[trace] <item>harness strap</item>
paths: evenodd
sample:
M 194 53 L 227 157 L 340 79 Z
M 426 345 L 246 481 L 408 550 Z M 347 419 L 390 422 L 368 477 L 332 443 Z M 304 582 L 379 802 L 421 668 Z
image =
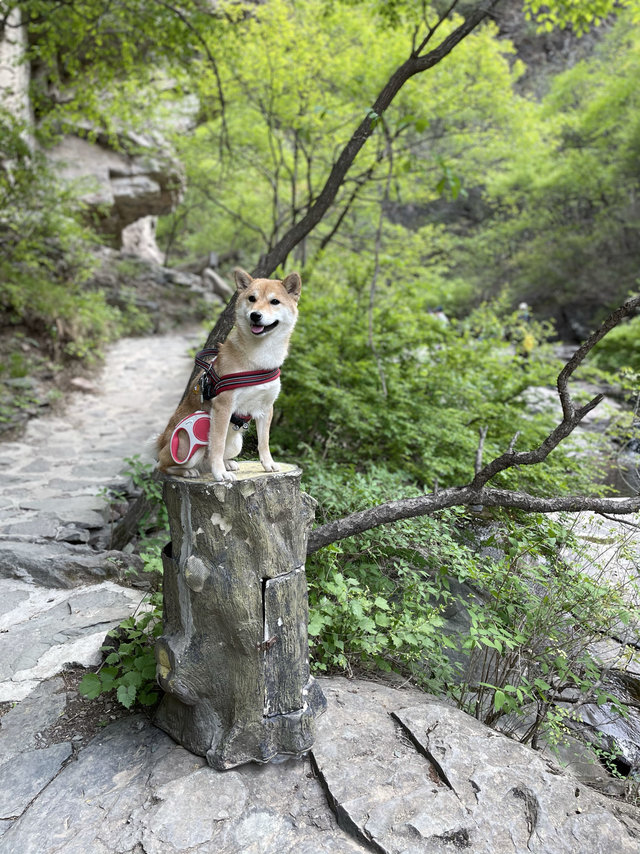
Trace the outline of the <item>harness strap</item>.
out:
M 216 348 L 210 348 L 204 349 L 198 352 L 195 357 L 195 364 L 199 367 L 208 372 L 211 366 L 210 362 L 219 354 L 219 348 L 215 347 Z
M 268 383 L 280 377 L 280 369 L 262 370 L 232 373 L 221 377 L 216 373 L 213 364 L 219 352 L 219 348 L 208 348 L 199 352 L 195 358 L 196 365 L 202 369 L 209 382 L 202 382 L 202 393 L 204 399 L 209 400 L 223 392 L 240 388 Z M 213 361 L 206 361 L 212 357 Z

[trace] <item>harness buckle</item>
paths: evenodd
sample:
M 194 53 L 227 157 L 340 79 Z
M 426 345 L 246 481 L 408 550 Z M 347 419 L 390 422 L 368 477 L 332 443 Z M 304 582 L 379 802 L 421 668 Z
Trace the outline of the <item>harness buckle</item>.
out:
M 213 388 L 213 384 L 212 379 L 209 374 L 205 372 L 202 377 L 200 381 L 201 393 L 201 399 L 206 401 L 210 400 L 214 397 Z

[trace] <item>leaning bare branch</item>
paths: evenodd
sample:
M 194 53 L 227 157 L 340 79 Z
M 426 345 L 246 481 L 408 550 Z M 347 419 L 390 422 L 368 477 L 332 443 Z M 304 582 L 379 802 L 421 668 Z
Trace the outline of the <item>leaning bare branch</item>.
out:
M 602 399 L 602 395 L 598 395 L 582 407 L 576 407 L 569 392 L 568 381 L 576 369 L 597 343 L 623 319 L 636 313 L 640 308 L 640 296 L 628 301 L 608 317 L 599 328 L 582 344 L 560 372 L 557 383 L 563 414 L 562 420 L 536 449 L 517 453 L 513 450 L 517 435 L 513 439 L 507 451 L 482 468 L 482 457 L 486 428 L 480 428 L 480 441 L 476 456 L 476 472 L 472 481 L 463 487 L 452 487 L 417 497 L 393 501 L 363 510 L 317 528 L 310 535 L 307 552 L 310 554 L 331 543 L 382 525 L 430 514 L 449 507 L 481 505 L 488 507 L 503 507 L 541 513 L 591 511 L 616 517 L 640 511 L 640 496 L 625 499 L 613 497 L 569 496 L 545 498 L 519 492 L 489 488 L 486 483 L 498 473 L 515 466 L 539 464 L 575 429 L 581 421 Z
M 510 450 L 496 458 L 477 473 L 470 485 L 476 489 L 480 489 L 498 473 L 514 466 L 533 465 L 543 462 L 550 453 L 574 430 L 587 414 L 601 402 L 603 395 L 597 395 L 585 405 L 577 408 L 572 398 L 568 386 L 569 379 L 591 350 L 605 335 L 625 318 L 634 315 L 640 308 L 640 297 L 634 297 L 610 315 L 594 333 L 588 337 L 564 366 L 557 379 L 557 387 L 563 414 L 562 420 L 544 440 L 539 447 L 531 451 L 514 453 Z
M 516 431 L 516 432 L 512 438 L 508 448 L 508 453 L 513 454 L 515 449 L 515 445 L 520 435 L 520 431 Z
M 625 526 L 636 530 L 640 530 L 640 524 L 631 521 L 627 519 L 617 519 L 605 513 L 598 514 L 607 520 L 616 522 Z
M 583 496 L 567 496 L 547 498 L 535 496 L 522 492 L 484 488 L 476 490 L 469 487 L 453 487 L 419 497 L 396 500 L 357 512 L 313 530 L 309 539 L 307 554 L 311 554 L 324 546 L 382 525 L 430 514 L 450 507 L 480 505 L 487 507 L 502 507 L 540 513 L 593 511 L 599 513 L 606 513 L 616 516 L 640 512 L 640 496 L 626 499 Z

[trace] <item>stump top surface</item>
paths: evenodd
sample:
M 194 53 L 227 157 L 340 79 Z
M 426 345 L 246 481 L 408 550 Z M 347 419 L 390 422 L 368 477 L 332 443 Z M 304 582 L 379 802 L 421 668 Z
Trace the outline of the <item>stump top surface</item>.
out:
M 239 469 L 235 472 L 236 478 L 236 482 L 241 481 L 259 478 L 276 478 L 284 476 L 298 476 L 302 474 L 301 469 L 294 464 L 279 463 L 280 469 L 278 472 L 266 472 L 258 460 L 247 460 L 238 462 Z M 171 477 L 170 480 L 185 481 L 192 483 L 218 483 L 213 478 L 211 474 L 203 474 L 202 476 L 187 479 L 179 477 Z M 234 481 L 228 481 L 221 484 L 225 486 L 231 486 Z

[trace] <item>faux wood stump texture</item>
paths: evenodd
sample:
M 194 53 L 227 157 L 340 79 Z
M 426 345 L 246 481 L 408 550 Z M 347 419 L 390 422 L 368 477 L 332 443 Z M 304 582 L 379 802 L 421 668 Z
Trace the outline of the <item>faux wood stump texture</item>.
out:
M 300 490 L 300 468 L 285 465 L 280 473 L 266 474 L 258 463 L 241 463 L 236 482 L 222 484 L 205 477 L 196 479 L 166 478 L 164 488 L 172 540 L 164 554 L 164 633 L 156 643 L 157 678 L 165 694 L 155 718 L 157 725 L 190 751 L 206 757 L 209 764 L 221 771 L 249 761 L 265 762 L 281 755 L 300 755 L 313 746 L 314 720 L 327 706 L 323 694 L 309 672 L 307 587 L 304 569 L 308 533 L 314 513 L 312 499 Z

